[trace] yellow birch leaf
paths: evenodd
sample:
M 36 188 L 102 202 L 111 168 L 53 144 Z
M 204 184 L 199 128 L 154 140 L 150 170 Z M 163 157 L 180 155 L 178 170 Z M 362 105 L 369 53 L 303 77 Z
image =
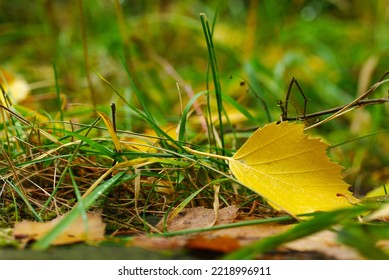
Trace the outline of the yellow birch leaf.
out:
M 348 189 L 349 185 L 344 182 L 341 175 L 341 166 L 334 162 L 330 161 L 326 154 L 327 145 L 316 138 L 309 138 L 303 131 L 305 125 L 283 122 L 279 124 L 272 123 L 257 130 L 234 155 L 229 161 L 230 170 L 241 183 L 263 197 L 274 207 L 295 215 L 320 211 L 328 211 L 349 206 L 359 201 Z

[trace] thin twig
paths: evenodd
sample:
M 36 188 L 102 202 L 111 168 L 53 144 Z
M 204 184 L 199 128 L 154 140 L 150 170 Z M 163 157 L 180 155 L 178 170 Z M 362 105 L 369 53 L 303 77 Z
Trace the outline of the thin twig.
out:
M 345 113 L 348 112 L 354 107 L 366 98 L 375 91 L 378 87 L 387 82 L 389 82 L 389 79 L 384 79 L 389 73 L 389 71 L 387 71 L 378 82 L 373 85 L 370 89 L 350 103 L 345 106 L 334 114 L 321 121 L 314 124 L 310 126 L 305 128 L 305 130 L 316 127 L 326 122 L 336 118 Z
M 305 95 L 303 91 L 300 86 L 295 77 L 293 77 L 292 80 L 289 85 L 287 94 L 284 102 L 280 102 L 279 104 L 281 108 L 282 112 L 282 120 L 287 120 L 288 118 L 288 107 L 290 92 L 291 94 L 293 84 L 295 84 L 299 90 L 304 99 L 304 105 L 303 118 L 305 115 L 305 113 L 307 109 L 307 104 L 309 100 L 309 98 L 305 97 Z
M 383 104 L 384 103 L 389 102 L 389 98 L 378 98 L 380 99 L 360 100 L 359 102 L 355 103 L 350 106 L 348 106 L 349 104 L 344 105 L 321 111 L 309 114 L 292 117 L 287 117 L 284 119 L 285 121 L 290 120 L 304 120 L 313 118 L 329 114 L 338 112 L 347 106 L 350 107 L 361 107 L 369 105 Z

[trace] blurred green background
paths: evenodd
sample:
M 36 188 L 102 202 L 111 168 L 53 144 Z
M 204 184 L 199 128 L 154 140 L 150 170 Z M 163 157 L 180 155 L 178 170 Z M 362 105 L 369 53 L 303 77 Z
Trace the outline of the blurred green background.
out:
M 119 98 L 99 76 L 103 77 L 130 102 L 137 106 L 124 64 L 128 67 L 131 76 L 147 102 L 149 108 L 161 126 L 179 123 L 182 107 L 189 101 L 190 95 L 207 89 L 208 53 L 199 15 L 204 12 L 211 23 L 215 22 L 213 36 L 223 93 L 231 97 L 251 112 L 258 121 L 253 123 L 238 117 L 233 119 L 234 112 L 231 108 L 231 122 L 237 130 L 255 126 L 260 126 L 269 122 L 261 100 L 265 100 L 270 111 L 271 121 L 279 120 L 281 112 L 276 101 L 284 100 L 291 78 L 295 76 L 308 99 L 307 114 L 346 104 L 365 91 L 381 77 L 389 67 L 389 2 L 385 0 L 370 1 L 324 0 L 288 0 L 170 1 L 90 0 L 80 1 L 0 1 L 0 67 L 12 75 L 20 77 L 30 84 L 31 95 L 20 103 L 27 108 L 56 113 L 56 89 L 53 68 L 57 69 L 59 89 L 67 96 L 67 119 L 84 120 L 91 117 L 90 109 L 86 113 L 72 103 L 90 104 L 108 112 L 111 101 L 118 103 L 118 127 L 142 132 L 143 126 L 121 107 Z M 323 125 L 310 133 L 319 135 L 332 144 L 348 142 L 330 150 L 332 158 L 345 166 L 346 181 L 354 186 L 357 195 L 389 182 L 389 145 L 388 128 L 389 104 L 383 104 L 360 109 Z M 288 113 L 292 116 L 303 111 L 303 99 L 294 86 Z M 377 90 L 371 98 L 387 97 L 387 85 Z M 356 141 L 351 140 L 371 133 L 375 135 Z

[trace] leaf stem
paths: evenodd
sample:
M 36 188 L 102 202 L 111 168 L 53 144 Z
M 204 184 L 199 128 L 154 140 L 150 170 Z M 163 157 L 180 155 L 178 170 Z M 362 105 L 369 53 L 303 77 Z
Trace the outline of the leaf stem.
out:
M 209 157 L 217 159 L 220 159 L 228 161 L 232 160 L 231 159 L 231 157 L 229 157 L 221 155 L 208 153 L 195 150 L 188 147 L 183 147 L 186 151 L 194 155 L 206 156 Z

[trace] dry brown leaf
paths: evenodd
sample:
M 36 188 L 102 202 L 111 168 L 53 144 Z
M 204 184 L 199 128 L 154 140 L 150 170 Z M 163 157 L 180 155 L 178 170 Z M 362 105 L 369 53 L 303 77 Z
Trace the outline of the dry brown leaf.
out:
M 350 247 L 340 244 L 336 239 L 336 233 L 331 231 L 325 230 L 298 240 L 291 242 L 287 243 L 284 247 L 290 249 L 302 252 L 307 251 L 314 251 L 319 252 L 323 254 L 337 259 L 348 260 L 358 260 L 363 258 L 358 252 Z
M 223 236 L 227 236 L 232 237 L 238 239 L 241 246 L 246 245 L 254 241 L 268 237 L 277 234 L 281 233 L 289 229 L 292 225 L 285 225 L 273 223 L 269 223 L 267 224 L 263 224 L 247 226 L 230 228 L 215 231 L 209 234 Z
M 202 228 L 207 226 L 215 220 L 215 213 L 214 209 L 209 209 L 202 207 L 195 207 L 182 210 L 178 215 L 174 217 L 172 221 L 167 224 L 167 231 L 176 231 L 189 229 Z M 155 250 L 165 250 L 178 249 L 186 247 L 191 236 L 177 236 L 169 238 L 157 237 L 149 237 L 144 235 L 140 235 L 133 238 L 130 245 Z M 227 224 L 232 222 L 237 216 L 238 209 L 234 206 L 229 206 L 219 210 L 217 219 L 215 224 Z M 163 218 L 157 225 L 157 229 L 163 230 Z
M 231 252 L 240 248 L 239 240 L 228 236 L 213 236 L 215 237 L 204 235 L 199 235 L 192 238 L 190 238 L 186 244 L 186 248 L 192 249 L 209 250 L 213 251 L 226 253 Z
M 52 242 L 53 245 L 60 245 L 88 241 L 97 241 L 104 238 L 105 228 L 105 223 L 103 223 L 101 213 L 97 212 L 95 213 L 87 213 L 87 223 L 85 223 L 82 217 L 77 218 L 73 223 Z M 16 239 L 26 243 L 32 240 L 38 240 L 49 232 L 64 216 L 58 216 L 58 217 L 48 222 L 21 221 L 15 224 L 13 234 Z
M 146 236 L 135 237 L 132 243 L 132 245 L 154 250 L 176 250 L 184 248 L 199 250 L 206 250 L 225 253 L 231 252 L 258 240 L 284 232 L 295 225 L 286 225 L 274 223 L 272 224 L 263 224 L 230 228 L 207 232 L 196 235 L 177 236 L 169 238 L 150 238 Z M 315 252 L 328 258 L 353 260 L 364 258 L 355 250 L 337 242 L 335 233 L 330 231 L 323 231 L 298 240 L 284 244 L 275 251 L 280 253 L 291 251 L 297 253 Z M 185 219 L 186 214 L 179 225 L 187 225 L 191 226 L 194 224 Z M 210 215 L 213 211 L 210 209 L 205 209 L 201 210 L 197 209 L 195 212 L 200 211 L 200 213 L 208 213 L 202 210 L 210 210 Z M 191 210 L 187 218 L 193 217 Z M 207 217 L 207 219 L 211 219 L 213 217 Z
M 312 251 L 321 253 L 321 254 L 338 259 L 361 259 L 362 257 L 353 249 L 337 242 L 335 233 L 327 230 L 284 244 L 280 249 L 282 250 L 287 249 L 302 252 Z M 284 232 L 295 225 L 284 225 L 275 223 L 273 224 L 266 224 L 249 226 L 225 229 L 213 232 L 209 238 L 215 238 L 215 236 L 227 236 L 238 240 L 240 246 L 247 245 L 255 241 L 277 234 Z
M 209 209 L 202 207 L 195 207 L 182 210 L 172 221 L 168 222 L 167 227 L 167 231 L 176 231 L 189 229 L 200 228 L 206 227 L 213 223 L 215 219 L 215 213 L 213 209 Z M 234 206 L 228 206 L 219 210 L 217 219 L 215 224 L 224 224 L 231 223 L 237 216 L 237 211 L 238 209 Z M 164 220 L 162 219 L 157 226 L 158 229 L 163 230 L 164 226 Z
M 291 224 L 287 225 L 284 224 L 271 223 L 267 224 L 262 224 L 238 227 L 234 227 L 190 235 L 170 237 L 171 238 L 139 236 L 135 237 L 131 243 L 131 245 L 154 250 L 176 250 L 184 248 L 199 250 L 206 250 L 225 253 L 231 252 L 256 241 L 285 232 L 295 225 Z M 282 245 L 277 251 L 279 253 L 291 251 L 304 253 L 309 252 L 317 253 L 325 256 L 329 258 L 340 259 L 363 259 L 363 257 L 355 250 L 337 242 L 336 233 L 326 230 Z M 207 226 L 215 219 L 215 214 L 213 209 L 207 209 L 203 207 L 196 207 L 182 210 L 167 226 L 167 231 L 174 231 L 199 228 Z M 233 206 L 229 206 L 219 210 L 218 217 L 216 224 L 225 224 L 232 223 L 237 217 L 237 208 Z M 163 224 L 163 220 L 158 224 L 158 228 L 162 229 Z
M 171 238 L 159 237 L 149 237 L 146 235 L 139 235 L 141 236 L 136 236 L 131 240 L 130 245 L 143 248 L 145 249 L 154 250 L 176 250 L 182 248 L 186 246 L 188 237 L 184 236 L 176 236 Z

